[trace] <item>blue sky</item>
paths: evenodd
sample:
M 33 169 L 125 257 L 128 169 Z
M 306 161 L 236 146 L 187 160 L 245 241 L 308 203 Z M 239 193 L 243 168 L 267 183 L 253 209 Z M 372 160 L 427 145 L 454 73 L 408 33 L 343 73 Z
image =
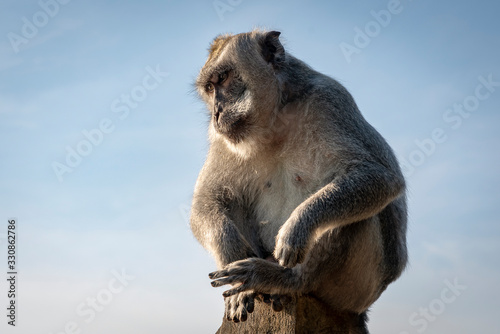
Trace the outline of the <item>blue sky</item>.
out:
M 9 216 L 19 219 L 19 307 L 18 328 L 14 330 L 2 320 L 1 333 L 60 333 L 76 327 L 84 333 L 188 333 L 215 332 L 222 319 L 222 289 L 211 289 L 207 275 L 216 264 L 191 235 L 187 219 L 193 186 L 207 150 L 205 109 L 192 90 L 192 84 L 206 57 L 209 43 L 218 33 L 240 33 L 258 26 L 281 31 L 286 50 L 322 72 L 335 77 L 351 91 L 365 117 L 385 136 L 404 164 L 409 186 L 410 227 L 408 233 L 410 264 L 405 274 L 372 306 L 370 328 L 373 333 L 494 333 L 500 294 L 497 283 L 500 276 L 499 177 L 500 36 L 499 5 L 490 1 L 428 1 L 420 0 L 346 2 L 340 1 L 142 1 L 67 1 L 4 1 L 0 6 L 0 153 L 2 157 L 0 180 L 0 232 L 1 266 L 5 269 L 6 227 Z M 53 164 L 67 165 L 66 158 L 71 150 L 85 154 L 58 178 Z M 347 58 L 340 46 L 348 44 L 358 50 Z M 0 291 L 8 291 L 5 280 L 1 280 Z M 8 302 L 4 292 L 0 293 L 0 304 Z M 92 146 L 84 133 L 94 134 Z M 225 12 L 215 10 L 226 3 Z M 456 106 L 465 105 L 460 114 Z

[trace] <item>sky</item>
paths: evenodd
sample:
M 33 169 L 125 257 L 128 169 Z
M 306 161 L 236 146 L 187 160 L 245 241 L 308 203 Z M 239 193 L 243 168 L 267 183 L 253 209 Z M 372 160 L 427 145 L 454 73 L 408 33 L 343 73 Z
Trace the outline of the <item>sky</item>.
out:
M 16 220 L 16 328 L 8 324 L 6 307 L 2 307 L 1 333 L 55 333 L 214 333 L 223 317 L 223 288 L 212 289 L 207 274 L 215 269 L 215 262 L 191 234 L 187 220 L 194 184 L 207 152 L 207 114 L 192 85 L 206 58 L 208 45 L 217 34 L 246 32 L 256 27 L 279 30 L 285 49 L 317 70 L 338 79 L 351 92 L 366 119 L 385 137 L 397 153 L 408 182 L 409 214 L 408 240 L 410 264 L 400 279 L 391 285 L 371 309 L 369 327 L 372 333 L 394 334 L 495 333 L 500 302 L 499 154 L 500 58 L 500 4 L 490 1 L 426 1 L 422 0 L 360 1 L 256 1 L 234 0 L 208 1 L 99 1 L 58 0 L 24 1 L 3 0 L 0 5 L 0 268 L 7 275 L 8 220 Z M 0 305 L 9 305 L 7 279 L 0 280 Z

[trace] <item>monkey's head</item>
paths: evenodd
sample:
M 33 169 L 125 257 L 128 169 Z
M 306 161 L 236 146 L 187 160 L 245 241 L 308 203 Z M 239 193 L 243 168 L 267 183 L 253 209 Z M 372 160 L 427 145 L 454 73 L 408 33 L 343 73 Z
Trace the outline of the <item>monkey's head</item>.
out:
M 196 86 L 199 94 L 206 103 L 211 116 L 210 127 L 210 134 L 211 140 L 224 139 L 232 149 L 250 142 L 256 143 L 257 139 L 272 124 L 275 110 L 280 107 L 281 99 L 279 75 L 279 71 L 285 62 L 285 51 L 279 40 L 280 33 L 275 31 L 265 32 L 256 30 L 251 32 L 234 35 L 220 35 L 212 43 L 209 50 L 209 56 L 196 81 Z

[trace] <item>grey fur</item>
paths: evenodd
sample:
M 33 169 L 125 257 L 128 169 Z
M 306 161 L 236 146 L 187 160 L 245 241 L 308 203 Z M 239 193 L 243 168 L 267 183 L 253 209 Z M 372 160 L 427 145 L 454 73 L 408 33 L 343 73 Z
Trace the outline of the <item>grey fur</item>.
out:
M 399 277 L 407 262 L 406 235 L 407 214 L 404 179 L 391 148 L 376 130 L 366 122 L 349 92 L 338 81 L 317 72 L 285 51 L 279 40 L 279 33 L 254 30 L 248 33 L 220 36 L 212 44 L 209 57 L 196 82 L 197 90 L 210 111 L 210 150 L 195 187 L 191 217 L 191 228 L 196 238 L 215 258 L 219 270 L 210 274 L 213 286 L 232 284 L 233 288 L 225 292 L 227 317 L 237 322 L 246 320 L 257 294 L 272 295 L 273 304 L 279 311 L 283 295 L 311 294 L 336 310 L 357 313 L 363 319 L 368 308 L 392 282 Z

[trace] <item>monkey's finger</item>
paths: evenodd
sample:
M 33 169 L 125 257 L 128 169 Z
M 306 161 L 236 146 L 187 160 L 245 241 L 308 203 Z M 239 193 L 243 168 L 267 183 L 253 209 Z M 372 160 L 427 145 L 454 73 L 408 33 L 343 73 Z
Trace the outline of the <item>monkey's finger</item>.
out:
M 298 262 L 298 252 L 294 251 L 289 251 L 288 253 L 288 257 L 286 265 L 286 267 L 291 268 L 295 266 Z
M 293 266 L 294 266 L 300 263 L 303 263 L 305 259 L 306 255 L 305 250 L 301 248 L 296 252 L 295 257 L 295 262 Z
M 223 277 L 229 276 L 229 271 L 227 270 L 218 270 L 220 271 L 215 271 L 208 274 L 209 278 L 211 279 L 215 279 Z
M 279 258 L 279 263 L 281 266 L 288 267 L 288 265 L 290 261 L 290 253 L 285 251 L 286 250 L 282 250 L 279 255 L 278 260 Z
M 231 320 L 236 323 L 239 322 L 238 310 L 239 308 L 239 303 L 237 299 L 238 298 L 233 297 L 231 298 L 233 302 L 231 309 Z
M 231 319 L 230 304 L 227 304 L 225 310 L 225 315 L 226 319 L 230 321 Z
M 240 291 L 239 292 L 238 288 L 234 288 L 223 292 L 223 297 L 229 297 L 239 293 Z
M 248 288 L 249 287 L 245 284 L 243 284 L 239 286 L 232 289 L 228 290 L 222 293 L 224 297 L 229 297 L 231 296 L 247 290 Z
M 291 268 L 295 266 L 297 263 L 297 252 L 296 252 L 291 249 L 282 249 L 280 253 L 279 262 L 279 264 L 285 267 Z
M 247 320 L 247 310 L 244 305 L 242 305 L 239 319 L 243 322 Z
M 227 277 L 212 281 L 211 283 L 212 287 L 219 287 L 225 285 L 234 283 L 243 281 L 236 276 L 230 276 L 228 277 Z
M 254 310 L 254 301 L 255 295 L 253 294 L 246 298 L 246 301 L 245 306 L 248 313 L 252 313 Z
M 225 304 L 225 316 L 228 321 L 231 321 L 232 319 L 232 302 L 233 298 L 224 298 Z
M 281 266 L 285 266 L 286 262 L 285 256 L 286 258 L 286 253 L 284 249 L 280 247 L 275 250 L 274 255 L 278 262 Z

